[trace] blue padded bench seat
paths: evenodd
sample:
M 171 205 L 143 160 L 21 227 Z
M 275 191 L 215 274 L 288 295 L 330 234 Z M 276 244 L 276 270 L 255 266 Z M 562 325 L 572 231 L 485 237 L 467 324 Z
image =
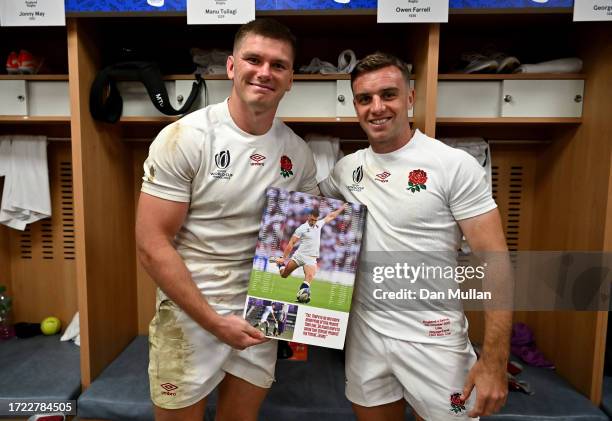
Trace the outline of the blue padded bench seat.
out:
M 60 342 L 60 335 L 44 336 L 40 335 L 31 338 L 23 339 L 14 338 L 0 342 L 0 401 L 6 409 L 8 403 L 19 399 L 46 400 L 75 400 L 81 391 L 80 360 L 80 348 L 71 342 Z
M 609 376 L 605 376 L 603 382 L 602 402 L 601 406 L 604 412 L 612 419 L 612 377 Z
M 125 349 L 101 374 L 78 399 L 77 405 L 79 418 L 101 419 L 122 421 L 137 420 L 147 421 L 153 419 L 153 411 L 149 393 L 149 383 L 147 371 L 148 367 L 148 338 L 144 336 L 137 336 Z
M 338 351 L 309 346 L 307 362 L 279 360 L 276 369 L 276 381 L 261 408 L 259 420 L 271 420 L 286 419 L 294 421 L 342 421 L 355 420 L 349 403 L 344 396 L 344 380 L 343 355 Z M 101 419 L 121 421 L 153 421 L 153 412 L 149 396 L 149 385 L 147 372 L 148 358 L 148 342 L 146 336 L 136 338 L 116 360 L 111 363 L 78 400 L 78 414 L 81 419 Z M 562 421 L 607 421 L 608 417 L 587 399 L 576 391 L 553 371 L 526 366 L 519 378 L 530 382 L 536 393 L 533 397 L 512 391 L 502 414 L 480 418 L 484 421 L 504 420 L 529 421 L 555 420 Z M 216 397 L 213 393 L 207 405 L 206 419 L 214 420 Z M 406 414 L 406 420 L 413 420 L 413 416 Z
M 276 381 L 262 406 L 260 413 L 260 420 L 269 420 L 288 419 L 294 421 L 308 420 L 327 421 L 354 420 L 349 402 L 344 398 L 344 381 L 343 358 L 341 352 L 315 347 L 310 347 L 308 362 L 279 360 L 276 370 Z M 153 421 L 153 411 L 149 396 L 149 384 L 147 372 L 148 360 L 148 340 L 146 336 L 140 336 L 133 341 L 116 360 L 111 363 L 80 397 L 78 401 L 78 414 L 80 419 L 100 419 L 122 421 Z M 214 419 L 217 396 L 213 393 L 207 404 L 206 419 L 210 420 Z
M 523 372 L 518 375 L 518 379 L 527 381 L 530 385 L 535 394 L 531 396 L 518 392 L 510 392 L 509 397 L 505 406 L 500 413 L 487 417 L 481 417 L 481 421 L 515 421 L 540 421 L 544 420 L 567 421 L 609 421 L 608 417 L 587 398 L 578 392 L 566 381 L 556 374 L 554 370 L 532 367 L 522 364 L 524 368 Z

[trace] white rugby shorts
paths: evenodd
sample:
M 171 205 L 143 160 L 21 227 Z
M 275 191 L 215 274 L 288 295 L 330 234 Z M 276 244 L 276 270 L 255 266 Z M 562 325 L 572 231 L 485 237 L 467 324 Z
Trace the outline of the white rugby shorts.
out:
M 271 341 L 239 351 L 222 342 L 195 322 L 171 300 L 162 300 L 149 328 L 150 361 L 148 370 L 149 374 L 151 399 L 156 406 L 166 409 L 180 409 L 194 404 L 210 394 L 223 379 L 227 372 L 250 383 L 263 388 L 270 388 L 273 382 L 277 355 L 277 341 Z
M 317 264 L 317 258 L 312 256 L 307 256 L 297 253 L 290 258 L 299 266 L 297 267 L 308 265 L 312 265 L 316 266 Z
M 453 419 L 476 420 L 466 415 L 474 406 L 477 391 L 474 389 L 467 402 L 463 403 L 459 401 L 468 372 L 478 360 L 468 339 L 463 346 L 450 346 L 409 342 L 382 335 L 368 326 L 358 314 L 352 313 L 347 334 L 345 370 L 347 382 L 346 395 L 351 402 L 361 406 L 370 407 L 391 403 L 404 398 L 419 415 L 427 420 L 442 420 Z

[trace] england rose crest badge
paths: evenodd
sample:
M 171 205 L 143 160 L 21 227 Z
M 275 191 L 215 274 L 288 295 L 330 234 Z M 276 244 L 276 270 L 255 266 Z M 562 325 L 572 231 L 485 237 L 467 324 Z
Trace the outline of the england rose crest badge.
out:
M 284 155 L 283 155 L 280 160 L 280 174 L 285 178 L 286 178 L 293 175 L 292 169 L 293 165 L 291 160 L 288 156 Z
M 461 398 L 461 394 L 459 393 L 454 393 L 450 395 L 450 404 L 451 406 L 450 411 L 455 414 L 459 414 L 464 411 L 466 410 L 465 403 Z
M 410 190 L 412 193 L 419 192 L 422 190 L 426 190 L 426 185 L 428 178 L 426 172 L 420 169 L 410 171 L 408 178 L 409 180 L 407 190 Z

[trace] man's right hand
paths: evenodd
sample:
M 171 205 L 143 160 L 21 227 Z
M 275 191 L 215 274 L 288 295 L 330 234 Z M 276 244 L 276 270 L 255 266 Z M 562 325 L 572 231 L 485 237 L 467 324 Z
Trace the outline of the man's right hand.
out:
M 236 349 L 241 350 L 251 346 L 263 343 L 269 340 L 261 331 L 252 326 L 244 318 L 234 315 L 220 316 L 215 325 L 211 331 L 218 339 Z

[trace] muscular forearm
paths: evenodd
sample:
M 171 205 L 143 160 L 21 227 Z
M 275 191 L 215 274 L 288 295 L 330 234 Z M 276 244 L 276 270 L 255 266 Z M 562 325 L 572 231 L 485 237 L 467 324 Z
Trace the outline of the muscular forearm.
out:
M 482 352 L 482 359 L 485 364 L 503 368 L 505 371 L 509 355 L 512 320 L 512 312 L 507 310 L 487 310 L 485 313 L 485 334 Z
M 484 362 L 501 366 L 505 372 L 509 351 L 509 344 L 511 332 L 513 301 L 513 271 L 502 229 L 501 218 L 497 210 L 492 210 L 482 215 L 458 222 L 462 229 L 476 257 L 480 258 L 480 263 L 485 270 L 485 276 L 483 282 L 483 290 L 490 292 L 492 298 L 483 302 L 485 314 L 485 331 L 482 357 Z
M 195 284 L 187 267 L 172 245 L 168 243 L 154 247 L 140 247 L 138 251 L 139 259 L 144 268 L 165 294 L 191 317 L 195 321 L 205 329 L 214 333 L 219 316 L 206 300 Z
M 482 353 L 483 362 L 505 369 L 509 355 L 513 313 L 513 273 L 510 260 L 507 251 L 490 252 L 485 255 L 488 265 L 484 288 L 492 293 L 492 300 L 484 302 L 485 320 L 485 332 Z

